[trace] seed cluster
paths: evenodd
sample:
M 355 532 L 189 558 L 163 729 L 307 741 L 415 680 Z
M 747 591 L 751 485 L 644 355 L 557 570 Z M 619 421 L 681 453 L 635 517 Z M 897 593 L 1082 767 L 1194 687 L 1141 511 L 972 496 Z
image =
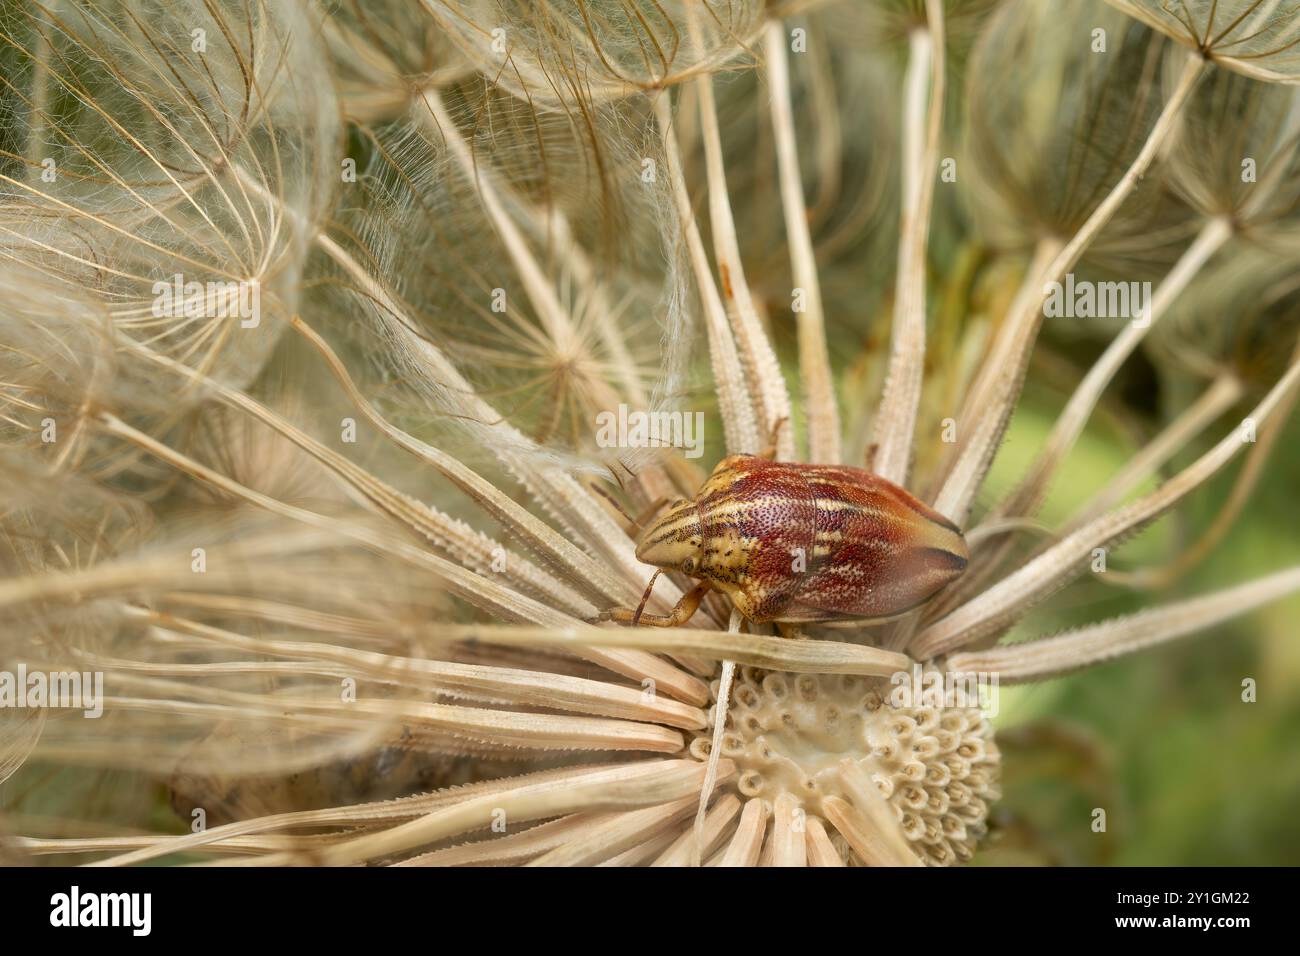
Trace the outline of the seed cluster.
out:
M 903 831 L 921 860 L 933 866 L 968 861 L 985 831 L 989 805 L 998 798 L 999 755 L 988 720 L 975 708 L 895 707 L 889 703 L 889 681 L 848 675 L 789 675 L 742 667 L 736 674 L 721 755 L 736 762 L 739 773 L 736 786 L 742 795 L 772 801 L 784 791 L 797 797 L 806 813 L 822 815 L 822 801 L 831 796 L 850 798 L 840 778 L 840 763 L 847 757 L 859 762 L 892 808 Z M 711 744 L 706 733 L 692 743 L 691 752 L 698 759 L 707 759 Z M 841 846 L 845 859 L 854 862 L 851 849 Z

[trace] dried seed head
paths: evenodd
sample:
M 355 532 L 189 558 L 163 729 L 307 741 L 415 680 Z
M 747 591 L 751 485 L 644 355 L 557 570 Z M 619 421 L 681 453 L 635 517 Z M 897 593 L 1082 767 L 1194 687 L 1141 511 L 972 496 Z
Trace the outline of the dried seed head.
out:
M 1296 29 L 1293 9 L 1276 3 L 1262 3 L 1257 0 L 1180 0 L 1176 4 L 1164 0 L 1106 0 L 1112 5 L 1183 45 L 1200 51 L 1206 58 L 1223 67 L 1266 82 L 1295 83 L 1300 77 L 1300 49 L 1296 44 Z
M 1228 375 L 1253 389 L 1265 390 L 1285 372 L 1300 331 L 1300 285 L 1293 266 L 1270 251 L 1246 247 L 1232 257 L 1210 265 L 1194 283 L 1188 295 L 1171 309 L 1169 320 L 1153 328 L 1151 353 L 1164 373 L 1176 381 L 1190 373 L 1194 381 Z
M 1277 247 L 1294 238 L 1300 222 L 1300 92 L 1293 87 L 1259 83 L 1227 70 L 1211 70 L 1196 90 L 1169 151 L 1168 180 L 1178 195 L 1204 217 L 1228 217 L 1238 234 L 1261 244 Z M 1167 67 L 1166 81 L 1173 71 Z
M 439 0 L 424 6 L 477 70 L 503 88 L 548 108 L 568 107 L 581 95 L 595 104 L 675 84 L 701 72 L 708 72 L 746 55 L 745 41 L 760 27 L 765 5 L 753 0 L 714 5 L 699 5 L 690 0 L 604 5 L 596 15 L 582 5 L 542 0 Z M 573 76 L 576 82 L 555 82 L 555 76 Z M 511 69 L 501 69 L 508 55 Z
M 274 348 L 281 320 L 296 304 L 306 249 L 297 226 L 316 220 L 333 190 L 335 169 L 322 161 L 334 151 L 339 129 L 331 82 L 321 66 L 303 4 L 183 0 L 139 9 L 30 4 L 2 23 L 5 83 L 0 90 L 0 110 L 22 146 L 0 178 L 0 228 L 6 257 L 92 298 L 109 313 L 117 330 L 241 385 L 250 381 Z
M 977 708 L 892 707 L 888 681 L 841 675 L 793 675 L 743 668 L 736 681 L 729 716 L 732 726 L 722 737 L 722 756 L 735 762 L 738 773 L 735 787 L 743 797 L 774 801 L 783 794 L 794 796 L 805 813 L 822 816 L 827 798 L 853 799 L 841 776 L 841 763 L 847 756 L 857 763 L 887 802 L 916 855 L 931 866 L 969 860 L 985 831 L 988 808 L 998 797 L 1000 758 L 989 722 Z M 702 733 L 690 747 L 694 757 L 707 759 L 710 738 Z M 852 852 L 842 847 L 844 857 L 852 863 Z
M 984 233 L 1002 245 L 1026 247 L 1044 236 L 1069 237 L 1083 224 L 1137 154 L 1159 107 L 1158 67 L 1165 46 L 1159 37 L 1098 4 L 1064 5 L 1042 0 L 1015 0 L 999 9 L 972 52 L 964 166 L 971 173 L 970 199 Z M 1121 211 L 1121 220 L 1139 215 L 1153 198 L 1143 193 Z M 1077 38 L 1105 35 L 1105 56 Z M 1109 232 L 1093 248 L 1094 254 L 1111 239 Z M 1079 128 L 1089 129 L 1087 138 L 1076 135 Z

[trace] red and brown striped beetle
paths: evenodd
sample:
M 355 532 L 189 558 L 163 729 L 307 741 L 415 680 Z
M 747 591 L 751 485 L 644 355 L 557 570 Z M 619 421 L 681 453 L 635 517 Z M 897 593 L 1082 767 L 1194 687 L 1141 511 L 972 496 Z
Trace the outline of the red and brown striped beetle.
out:
M 968 558 L 967 543 L 957 526 L 903 489 L 861 468 L 770 461 L 758 455 L 731 455 L 720 462 L 693 501 L 678 501 L 640 537 L 636 557 L 663 570 L 675 570 L 699 581 L 666 616 L 619 609 L 607 615 L 617 620 L 661 626 L 678 626 L 689 620 L 710 588 L 725 593 L 744 617 L 753 622 L 879 621 L 903 614 L 922 603 L 965 570 Z

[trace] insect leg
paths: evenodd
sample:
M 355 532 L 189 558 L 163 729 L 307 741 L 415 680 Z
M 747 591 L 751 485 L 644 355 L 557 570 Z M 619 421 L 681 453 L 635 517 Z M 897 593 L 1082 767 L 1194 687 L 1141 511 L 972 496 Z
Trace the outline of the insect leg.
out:
M 684 625 L 696 612 L 703 598 L 711 588 L 708 582 L 701 581 L 690 591 L 686 593 L 669 613 L 665 615 L 641 613 L 637 622 L 643 625 L 661 627 L 672 627 Z M 637 617 L 636 611 L 626 608 L 616 608 L 601 615 L 600 619 L 632 624 Z

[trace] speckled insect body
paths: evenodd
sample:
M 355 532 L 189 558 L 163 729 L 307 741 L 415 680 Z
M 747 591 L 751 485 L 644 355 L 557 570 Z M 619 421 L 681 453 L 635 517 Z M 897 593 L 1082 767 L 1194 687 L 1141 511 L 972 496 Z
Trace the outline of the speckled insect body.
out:
M 693 501 L 679 501 L 644 533 L 636 556 L 648 563 L 683 573 L 701 582 L 672 615 L 646 622 L 677 624 L 690 615 L 707 589 L 725 592 L 743 616 L 754 622 L 814 622 L 888 619 L 916 607 L 964 571 L 969 554 L 958 527 L 901 488 L 865 470 L 850 467 L 774 462 L 757 456 L 735 455 L 721 461 Z

